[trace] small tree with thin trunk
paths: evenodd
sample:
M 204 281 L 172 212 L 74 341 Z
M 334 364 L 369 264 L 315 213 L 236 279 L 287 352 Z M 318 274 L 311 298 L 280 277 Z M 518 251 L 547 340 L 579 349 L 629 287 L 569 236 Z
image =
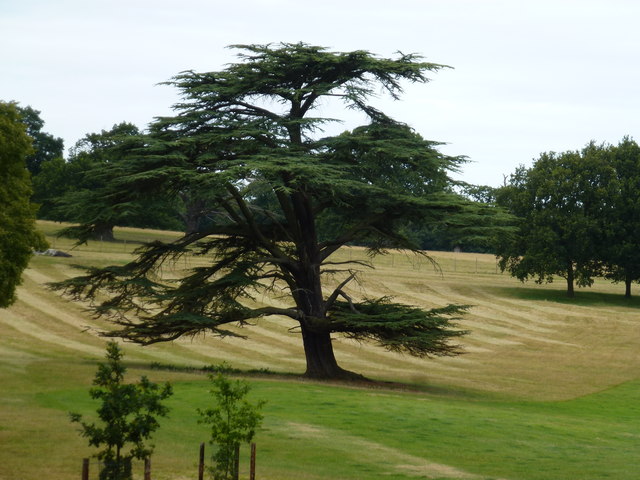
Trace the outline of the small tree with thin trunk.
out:
M 232 381 L 222 374 L 215 376 L 210 376 L 213 386 L 210 392 L 214 398 L 215 403 L 213 407 L 203 410 L 197 409 L 201 417 L 200 423 L 210 425 L 210 444 L 214 447 L 215 451 L 212 457 L 214 464 L 210 471 L 214 480 L 231 480 L 238 477 L 235 468 L 235 453 L 241 443 L 247 443 L 251 442 L 262 421 L 260 410 L 264 404 L 263 400 L 252 405 L 246 398 L 250 390 L 248 383 L 238 380 Z
M 161 403 L 172 394 L 172 387 L 167 383 L 163 387 L 151 382 L 143 375 L 138 384 L 123 384 L 126 368 L 121 361 L 123 355 L 117 343 L 110 341 L 107 345 L 106 363 L 99 364 L 93 383 L 96 386 L 89 391 L 91 398 L 102 402 L 97 411 L 101 424 L 83 422 L 82 414 L 70 413 L 71 421 L 82 425 L 81 435 L 89 439 L 89 445 L 102 448 L 95 456 L 105 464 L 100 474 L 100 480 L 127 480 L 131 478 L 131 460 L 148 458 L 153 451 L 153 447 L 146 443 L 159 425 L 156 417 L 167 416 L 168 408 Z

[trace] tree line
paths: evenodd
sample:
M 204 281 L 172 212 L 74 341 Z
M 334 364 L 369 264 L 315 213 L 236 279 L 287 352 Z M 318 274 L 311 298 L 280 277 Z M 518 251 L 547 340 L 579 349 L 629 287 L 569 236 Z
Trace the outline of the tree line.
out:
M 204 189 L 193 186 L 185 186 L 158 194 L 157 189 L 143 188 L 123 196 L 121 179 L 135 171 L 139 176 L 142 170 L 155 167 L 148 155 L 168 133 L 162 131 L 161 122 L 153 123 L 148 130 L 142 130 L 134 124 L 124 121 L 113 125 L 110 129 L 87 134 L 69 149 L 69 153 L 65 157 L 63 140 L 43 131 L 44 124 L 39 111 L 29 107 L 16 106 L 33 142 L 33 151 L 27 159 L 27 168 L 31 174 L 33 186 L 32 202 L 38 206 L 37 217 L 41 219 L 78 224 L 84 226 L 67 228 L 61 234 L 82 239 L 114 240 L 113 227 L 123 226 L 194 232 L 212 222 L 215 214 L 210 208 L 212 202 Z M 492 247 L 485 236 L 481 236 L 467 228 L 444 222 L 438 224 L 407 222 L 403 228 L 407 236 L 422 250 L 451 250 L 457 247 L 465 251 L 490 252 Z M 488 197 L 480 195 L 489 188 L 448 180 L 441 187 L 464 200 L 482 202 Z M 322 236 L 330 236 L 335 225 L 328 220 L 318 226 Z M 251 202 L 257 204 L 266 200 L 265 196 L 256 196 Z M 455 158 L 456 166 L 463 163 L 462 158 Z
M 500 267 L 521 280 L 532 278 L 539 283 L 552 281 L 555 275 L 566 279 L 568 297 L 574 297 L 574 286 L 592 286 L 595 277 L 603 277 L 625 284 L 625 297 L 631 297 L 631 284 L 640 280 L 640 147 L 631 137 L 624 137 L 617 145 L 588 143 L 582 150 L 542 153 L 529 169 L 521 165 L 505 182 L 504 186 L 495 190 L 495 201 L 514 216 L 515 230 L 509 235 L 502 235 L 496 245 L 496 253 L 500 259 Z

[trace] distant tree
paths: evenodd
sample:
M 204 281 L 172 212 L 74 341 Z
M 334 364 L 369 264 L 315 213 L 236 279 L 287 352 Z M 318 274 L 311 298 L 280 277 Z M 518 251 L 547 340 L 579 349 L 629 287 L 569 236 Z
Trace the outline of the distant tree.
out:
M 625 137 L 615 146 L 609 146 L 603 154 L 608 155 L 616 175 L 615 181 L 611 183 L 609 190 L 610 196 L 607 200 L 607 207 L 603 219 L 603 229 L 607 238 L 601 248 L 603 259 L 607 266 L 606 277 L 625 284 L 625 297 L 631 297 L 631 283 L 640 281 L 640 195 L 640 147 L 631 137 Z
M 406 225 L 406 233 L 421 249 L 435 251 L 450 251 L 458 248 L 466 252 L 495 253 L 496 238 L 502 235 L 511 228 L 514 219 L 501 208 L 496 205 L 495 194 L 495 188 L 487 186 L 482 186 L 460 183 L 454 188 L 463 201 L 470 202 L 478 207 L 471 216 L 458 215 L 438 224 L 411 223 Z
M 44 237 L 36 231 L 35 222 L 36 207 L 29 202 L 32 191 L 29 171 L 26 167 L 26 158 L 31 152 L 31 141 L 22 122 L 17 106 L 13 103 L 0 102 L 0 308 L 5 308 L 15 302 L 15 289 L 21 282 L 22 273 L 29 261 L 34 249 L 46 249 Z
M 100 476 L 100 480 L 128 480 L 132 478 L 131 459 L 144 459 L 151 455 L 154 448 L 147 443 L 153 433 L 160 427 L 156 417 L 165 417 L 169 409 L 161 402 L 172 395 L 172 388 L 168 383 L 161 387 L 142 376 L 138 384 L 123 384 L 126 368 L 122 362 L 123 354 L 116 342 L 108 342 L 106 350 L 106 363 L 99 364 L 93 383 L 94 387 L 89 392 L 92 399 L 102 401 L 97 411 L 101 424 L 83 422 L 82 414 L 70 413 L 71 421 L 82 425 L 81 435 L 89 439 L 89 445 L 102 448 L 95 456 L 105 464 Z
M 354 374 L 339 367 L 333 351 L 332 333 L 358 340 L 372 340 L 388 349 L 420 356 L 455 355 L 460 349 L 450 341 L 465 333 L 454 329 L 452 323 L 466 308 L 454 305 L 428 310 L 397 303 L 387 298 L 358 298 L 347 289 L 365 263 L 336 260 L 332 255 L 342 246 L 354 243 L 365 245 L 372 256 L 394 249 L 419 250 L 402 231 L 408 222 L 431 224 L 454 223 L 458 217 L 469 223 L 478 209 L 452 192 L 449 172 L 458 168 L 465 159 L 441 154 L 434 143 L 426 140 L 406 125 L 391 119 L 368 102 L 379 88 L 397 99 L 402 91 L 401 81 L 427 82 L 427 72 L 440 70 L 444 66 L 420 61 L 416 56 L 401 54 L 392 59 L 380 58 L 365 51 L 338 53 L 300 43 L 294 44 L 237 46 L 241 61 L 215 73 L 184 72 L 170 81 L 184 96 L 176 116 L 159 119 L 160 127 L 175 132 L 158 151 L 157 166 L 125 180 L 129 191 L 134 183 L 171 189 L 196 188 L 213 201 L 208 210 L 215 213 L 209 225 L 172 243 L 153 242 L 131 264 L 95 270 L 57 286 L 74 298 L 94 299 L 96 312 L 109 317 L 119 329 L 105 334 L 148 344 L 209 332 L 222 336 L 234 334 L 224 326 L 278 315 L 288 317 L 299 324 L 307 364 L 306 375 L 315 378 L 354 378 Z M 318 132 L 333 119 L 310 115 L 323 103 L 341 100 L 347 108 L 367 114 L 370 123 L 336 136 L 318 138 Z M 193 253 L 209 258 L 210 263 L 194 269 L 176 281 L 158 279 L 156 272 L 163 263 Z M 279 303 L 262 307 L 251 299 L 270 298 L 273 293 Z M 110 297 L 102 304 L 95 295 L 100 291 Z M 333 226 L 321 231 L 318 226 L 329 223 Z
M 200 422 L 210 426 L 210 443 L 214 448 L 213 460 L 215 465 L 211 468 L 212 477 L 216 480 L 232 480 L 238 476 L 235 470 L 235 453 L 242 443 L 250 443 L 261 423 L 263 417 L 259 412 L 265 402 L 250 403 L 246 398 L 251 388 L 247 383 L 239 380 L 232 381 L 221 373 L 216 376 L 209 376 L 213 386 L 210 392 L 214 401 L 214 405 L 206 409 L 197 409 L 201 417 Z
M 480 202 L 485 204 L 494 205 L 496 201 L 496 188 L 491 186 L 483 185 L 475 185 L 464 183 L 460 188 L 460 193 L 465 197 L 477 202 Z
M 142 146 L 139 129 L 131 123 L 123 122 L 114 126 L 109 131 L 87 134 L 71 149 L 69 163 L 83 164 L 87 167 L 83 172 L 79 187 L 68 190 L 57 202 L 57 209 L 68 220 L 82 224 L 82 227 L 70 227 L 63 232 L 84 241 L 90 238 L 108 241 L 114 240 L 113 229 L 129 212 L 119 207 L 119 200 L 113 198 L 109 184 L 117 178 L 115 164 L 131 150 Z M 91 225 L 90 230 L 83 225 Z
M 123 173 L 122 166 L 133 153 L 145 146 L 145 137 L 134 124 L 123 122 L 114 126 L 109 130 L 85 135 L 71 150 L 69 160 L 62 170 L 68 172 L 70 183 L 63 188 L 64 192 L 61 196 L 52 199 L 54 215 L 61 219 L 81 224 L 64 230 L 63 234 L 85 241 L 89 239 L 114 240 L 113 229 L 116 225 L 146 228 L 181 228 L 173 207 L 167 199 L 160 196 L 151 197 L 134 189 L 117 189 Z M 48 175 L 42 182 L 51 179 L 51 173 L 57 173 L 53 164 L 50 172 L 47 164 L 42 173 Z M 55 186 L 55 177 L 51 183 Z
M 27 128 L 27 133 L 32 139 L 32 144 L 33 150 L 27 157 L 26 161 L 28 170 L 34 175 L 38 174 L 43 163 L 54 159 L 63 157 L 64 145 L 63 139 L 42 131 L 44 126 L 44 122 L 40 116 L 41 112 L 29 106 L 24 107 L 16 106 L 23 121 Z
M 34 192 L 32 200 L 39 205 L 38 218 L 62 222 L 73 222 L 77 220 L 75 215 L 65 209 L 60 209 L 60 203 L 66 194 L 77 191 L 81 191 L 84 187 L 86 173 L 95 166 L 89 158 L 75 158 L 71 161 L 67 161 L 61 156 L 41 163 L 40 172 L 33 177 Z
M 500 267 L 523 281 L 533 276 L 538 283 L 553 281 L 553 276 L 558 275 L 566 279 L 568 297 L 574 297 L 574 285 L 591 286 L 594 276 L 602 273 L 599 250 L 605 241 L 601 221 L 604 202 L 614 179 L 614 171 L 603 156 L 594 154 L 591 150 L 598 148 L 592 142 L 581 152 L 543 153 L 530 169 L 520 168 L 511 176 L 507 185 L 497 190 L 497 202 L 517 217 L 518 229 L 515 234 L 502 236 L 498 242 L 497 251 Z

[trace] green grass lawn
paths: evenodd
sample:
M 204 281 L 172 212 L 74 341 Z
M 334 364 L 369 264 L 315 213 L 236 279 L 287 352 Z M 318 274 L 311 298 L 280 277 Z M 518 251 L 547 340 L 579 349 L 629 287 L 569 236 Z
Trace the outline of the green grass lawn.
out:
M 599 281 L 589 290 L 579 290 L 575 301 L 564 298 L 563 283 L 547 285 L 522 284 L 495 271 L 495 259 L 487 255 L 435 253 L 444 271 L 439 272 L 414 258 L 399 253 L 375 261 L 376 269 L 364 275 L 362 286 L 368 295 L 391 294 L 408 303 L 429 307 L 450 302 L 475 305 L 460 324 L 472 333 L 463 339 L 465 356 L 422 361 L 336 338 L 336 355 L 342 365 L 378 381 L 368 386 L 304 381 L 295 376 L 304 370 L 300 341 L 285 320 L 245 329 L 247 341 L 198 338 L 149 347 L 124 346 L 131 381 L 145 373 L 154 381 L 172 380 L 176 394 L 168 402 L 172 409 L 155 438 L 154 479 L 196 479 L 199 443 L 207 439 L 206 427 L 197 423 L 196 408 L 207 407 L 209 382 L 203 373 L 151 369 L 152 364 L 199 367 L 224 361 L 239 369 L 259 369 L 290 374 L 244 377 L 253 385 L 252 397 L 266 399 L 264 428 L 258 433 L 258 479 L 498 479 L 513 480 L 636 479 L 640 454 L 640 332 L 637 299 L 624 300 L 621 286 Z M 122 263 L 129 259 L 131 250 L 149 237 L 173 238 L 173 233 L 119 229 L 120 243 L 93 242 L 73 250 L 70 241 L 49 236 L 53 247 L 72 252 L 73 259 L 35 257 L 18 293 L 20 301 L 0 315 L 0 480 L 80 478 L 81 459 L 93 453 L 67 416 L 70 410 L 90 416 L 96 407 L 88 395 L 97 363 L 104 354 L 104 341 L 95 331 L 109 326 L 90 317 L 82 306 L 67 301 L 43 287 L 45 283 L 74 275 L 72 264 Z M 360 249 L 340 251 L 343 259 L 364 255 Z M 60 226 L 41 222 L 48 235 Z M 244 456 L 242 478 L 247 478 L 247 460 Z
M 424 478 L 545 479 L 636 479 L 638 453 L 640 449 L 640 410 L 637 399 L 640 395 L 640 382 L 630 382 L 593 395 L 564 402 L 529 402 L 454 390 L 435 393 L 377 388 L 348 387 L 308 382 L 254 379 L 251 397 L 267 400 L 264 426 L 257 436 L 259 477 L 275 479 L 354 479 L 365 478 L 398 479 Z M 61 474 L 91 452 L 66 418 L 69 409 L 90 416 L 96 406 L 88 396 L 86 386 L 18 394 L 21 405 L 42 416 L 46 438 L 31 437 L 32 444 L 21 434 L 24 444 L 11 446 L 18 453 L 27 447 L 40 462 L 8 462 L 19 464 L 8 478 L 35 478 L 43 472 L 41 462 L 57 465 Z M 203 375 L 192 374 L 193 380 L 174 379 L 175 396 L 168 402 L 172 409 L 155 439 L 154 479 L 186 478 L 195 476 L 199 443 L 207 439 L 207 428 L 197 423 L 196 407 L 205 408 L 210 400 L 208 382 Z M 148 371 L 152 377 L 164 377 L 161 372 Z M 38 428 L 31 424 L 31 433 L 38 437 Z M 247 473 L 246 449 L 242 469 Z

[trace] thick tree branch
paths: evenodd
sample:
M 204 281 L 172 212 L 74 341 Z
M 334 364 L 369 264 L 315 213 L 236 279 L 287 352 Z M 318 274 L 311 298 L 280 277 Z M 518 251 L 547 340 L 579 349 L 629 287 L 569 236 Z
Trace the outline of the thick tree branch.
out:
M 234 186 L 230 184 L 227 184 L 227 189 L 235 200 L 246 221 L 246 223 L 262 246 L 275 257 L 281 259 L 282 263 L 287 264 L 293 267 L 293 263 L 289 257 L 277 246 L 276 242 L 272 241 L 265 237 L 256 222 L 251 212 L 243 198 Z
M 339 295 L 345 295 L 342 289 L 350 282 L 356 277 L 357 273 L 352 271 L 351 274 L 335 288 L 333 292 L 327 299 L 325 303 L 324 310 L 325 308 L 325 314 L 332 309 L 335 302 Z

